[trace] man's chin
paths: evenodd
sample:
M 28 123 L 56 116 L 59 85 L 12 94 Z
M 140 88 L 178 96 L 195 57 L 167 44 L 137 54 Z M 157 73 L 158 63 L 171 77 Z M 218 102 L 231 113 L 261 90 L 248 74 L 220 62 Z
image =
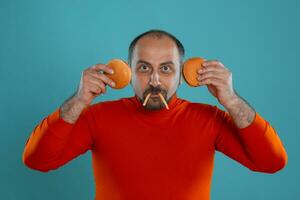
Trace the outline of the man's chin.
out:
M 151 111 L 157 111 L 163 109 L 163 106 L 154 106 L 148 105 L 150 106 L 145 106 L 145 109 Z
M 148 110 L 155 111 L 163 109 L 163 106 L 156 106 L 149 105 L 145 106 L 145 109 Z

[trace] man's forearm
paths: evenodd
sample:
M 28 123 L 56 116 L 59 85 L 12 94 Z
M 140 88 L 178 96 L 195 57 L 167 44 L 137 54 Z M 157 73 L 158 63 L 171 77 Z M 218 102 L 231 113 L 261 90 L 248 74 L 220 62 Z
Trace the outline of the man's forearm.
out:
M 74 124 L 76 121 L 79 117 L 81 113 L 88 105 L 81 101 L 79 99 L 76 95 L 76 93 L 69 98 L 61 105 L 60 110 L 61 117 L 67 122 Z
M 251 124 L 253 122 L 255 115 L 255 110 L 242 98 L 236 93 L 235 97 L 234 97 L 230 103 L 230 104 L 224 106 L 229 113 L 237 127 L 240 128 L 244 128 Z

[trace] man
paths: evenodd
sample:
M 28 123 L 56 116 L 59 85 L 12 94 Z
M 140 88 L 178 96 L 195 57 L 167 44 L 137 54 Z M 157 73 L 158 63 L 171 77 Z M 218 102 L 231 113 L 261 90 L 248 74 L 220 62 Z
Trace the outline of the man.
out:
M 30 168 L 44 172 L 56 169 L 89 150 L 93 151 L 92 155 L 96 186 L 96 200 L 115 200 L 176 199 L 191 200 L 197 199 L 208 200 L 210 196 L 210 190 L 215 150 L 222 152 L 251 170 L 268 173 L 274 173 L 283 168 L 287 162 L 287 154 L 278 136 L 272 126 L 264 119 L 244 100 L 235 91 L 232 84 L 232 73 L 220 62 L 215 60 L 205 61 L 202 71 L 198 71 L 199 85 L 206 85 L 213 96 L 226 108 L 226 112 L 213 105 L 201 103 L 193 103 L 177 97 L 176 91 L 181 81 L 181 69 L 183 61 L 184 49 L 181 43 L 172 35 L 162 30 L 151 30 L 142 34 L 133 40 L 129 48 L 129 62 L 132 72 L 132 78 L 131 83 L 135 93 L 133 97 L 123 98 L 118 100 L 102 102 L 91 105 L 92 100 L 97 96 L 106 93 L 106 86 L 115 84 L 102 72 L 113 73 L 112 69 L 105 65 L 99 64 L 90 67 L 83 72 L 79 86 L 75 94 L 36 126 L 26 144 L 23 155 L 23 162 Z M 164 104 L 158 93 L 162 94 L 170 109 L 166 109 Z M 144 108 L 143 103 L 148 94 L 152 94 Z

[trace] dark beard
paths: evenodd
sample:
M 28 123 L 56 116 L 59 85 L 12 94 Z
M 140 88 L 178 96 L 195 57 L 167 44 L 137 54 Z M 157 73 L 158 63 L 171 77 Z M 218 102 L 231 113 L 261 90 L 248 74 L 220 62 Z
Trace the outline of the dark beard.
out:
M 160 86 L 156 87 L 150 86 L 148 89 L 147 88 L 143 94 L 143 98 L 139 100 L 143 103 L 145 101 L 146 97 L 149 93 L 156 94 L 161 93 L 163 97 L 164 97 L 167 103 L 168 103 L 170 99 L 171 98 L 167 99 L 167 91 L 161 88 Z M 165 106 L 160 97 L 151 98 L 151 96 L 148 100 L 147 105 L 146 103 L 145 109 L 150 110 L 159 110 L 165 107 Z

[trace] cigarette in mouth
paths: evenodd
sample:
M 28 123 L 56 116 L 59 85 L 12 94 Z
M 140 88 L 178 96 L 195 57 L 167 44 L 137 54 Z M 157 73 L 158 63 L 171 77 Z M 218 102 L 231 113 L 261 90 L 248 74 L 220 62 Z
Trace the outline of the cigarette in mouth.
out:
M 163 96 L 161 93 L 158 93 L 158 94 L 160 97 L 162 101 L 165 105 L 166 109 L 169 110 L 169 109 L 168 105 Z
M 151 97 L 151 92 L 150 94 L 149 92 L 145 99 L 143 103 L 143 107 L 144 106 L 146 105 L 148 100 L 149 100 L 150 95 Z

